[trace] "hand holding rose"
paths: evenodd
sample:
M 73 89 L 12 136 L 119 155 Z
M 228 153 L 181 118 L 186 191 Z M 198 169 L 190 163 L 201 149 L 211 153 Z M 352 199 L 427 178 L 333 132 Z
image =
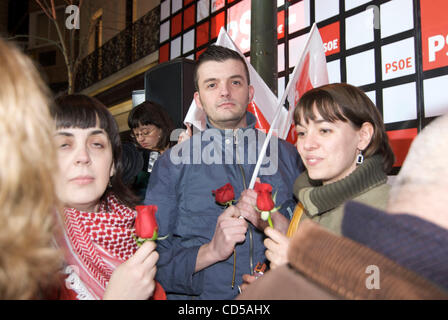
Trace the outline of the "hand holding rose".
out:
M 268 192 L 262 192 L 261 197 L 258 187 L 261 183 L 258 177 L 256 184 L 257 188 L 244 190 L 241 194 L 241 196 L 236 205 L 243 217 L 251 223 L 258 229 L 262 231 L 269 225 L 267 220 L 262 220 L 260 212 L 255 209 L 256 207 L 266 209 L 272 209 L 265 211 L 270 211 L 271 220 L 276 229 L 286 234 L 289 224 L 289 220 L 276 210 L 280 207 L 274 208 L 275 204 L 271 194 L 272 189 Z
M 155 250 L 156 246 L 155 242 L 151 241 L 145 243 L 136 251 L 134 255 L 125 262 L 118 266 L 113 272 L 103 297 L 104 300 L 119 300 L 123 299 L 140 300 L 147 299 L 153 295 L 156 287 L 156 283 L 154 279 L 156 272 L 156 263 L 158 260 L 158 254 Z
M 224 211 L 218 218 L 214 234 L 212 239 L 208 244 L 202 245 L 199 250 L 196 262 L 195 272 L 199 271 L 217 262 L 227 259 L 232 254 L 236 244 L 245 241 L 248 224 L 244 219 L 239 219 L 240 213 L 236 206 L 231 206 L 224 210 Z
M 268 227 L 264 230 L 267 237 L 264 241 L 264 244 L 267 249 L 265 253 L 266 257 L 270 262 L 270 268 L 273 269 L 288 262 L 287 254 L 288 250 L 289 242 L 289 238 L 277 230 Z
M 140 247 L 132 257 L 126 262 L 128 264 L 122 264 L 122 269 L 126 270 L 130 268 L 137 268 L 139 264 L 131 262 L 135 260 L 142 260 L 137 257 L 144 255 L 145 250 L 143 250 L 144 246 L 149 247 L 149 245 L 145 245 L 145 241 L 151 243 L 154 248 L 153 251 L 157 254 L 155 251 L 155 241 L 167 238 L 167 236 L 162 238 L 158 237 L 158 227 L 156 217 L 155 215 L 158 208 L 156 205 L 144 205 L 136 207 L 137 214 L 135 222 L 135 230 L 136 234 L 135 238 L 138 246 Z M 153 300 L 166 300 L 166 293 L 160 284 L 154 280 L 155 272 L 156 269 L 155 264 L 158 259 L 158 254 L 153 266 L 146 262 L 142 265 L 147 268 L 151 267 L 151 273 L 154 268 L 154 273 L 152 280 L 154 283 L 154 287 L 152 297 Z M 143 269 L 140 276 L 142 284 L 147 279 L 143 276 L 149 277 L 149 273 Z M 119 268 L 119 272 L 132 272 L 130 271 L 122 271 Z M 138 273 L 136 273 L 137 277 Z

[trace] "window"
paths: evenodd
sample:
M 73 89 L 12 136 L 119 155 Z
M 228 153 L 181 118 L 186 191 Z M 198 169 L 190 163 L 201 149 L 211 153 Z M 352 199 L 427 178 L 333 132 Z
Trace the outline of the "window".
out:
M 32 48 L 44 47 L 45 46 L 54 45 L 54 42 L 59 42 L 59 39 L 57 31 L 53 21 L 42 11 L 35 12 L 30 12 L 30 24 L 29 33 L 30 31 L 29 47 Z M 56 8 L 56 15 L 58 18 L 58 23 L 60 30 L 64 36 L 66 32 L 65 23 L 65 6 L 60 6 Z

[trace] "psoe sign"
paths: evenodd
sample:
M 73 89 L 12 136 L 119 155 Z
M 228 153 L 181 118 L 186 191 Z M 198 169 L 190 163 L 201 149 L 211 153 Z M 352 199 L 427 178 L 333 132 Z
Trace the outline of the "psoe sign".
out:
M 448 19 L 446 19 L 446 12 L 448 12 L 448 1 L 444 0 L 420 0 L 421 4 L 421 14 L 423 61 L 423 69 L 424 71 L 442 67 L 448 66 Z
M 428 62 L 432 63 L 437 61 L 437 55 L 442 55 L 444 54 L 448 56 L 448 33 L 446 36 L 442 34 L 438 35 L 435 35 L 428 38 Z M 444 57 L 439 57 L 442 58 Z

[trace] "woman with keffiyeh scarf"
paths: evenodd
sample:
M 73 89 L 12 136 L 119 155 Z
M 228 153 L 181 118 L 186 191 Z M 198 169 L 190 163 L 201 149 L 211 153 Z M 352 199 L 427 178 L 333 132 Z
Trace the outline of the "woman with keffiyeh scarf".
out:
M 165 299 L 165 294 L 161 286 L 154 280 L 158 255 L 155 249 L 155 242 L 149 241 L 138 248 L 133 236 L 135 232 L 134 225 L 136 212 L 132 209 L 138 201 L 121 181 L 121 145 L 118 127 L 113 117 L 104 105 L 96 99 L 83 95 L 76 94 L 59 97 L 52 111 L 56 124 L 54 139 L 57 147 L 59 169 L 56 182 L 58 196 L 64 207 L 62 218 L 64 227 L 62 232 L 58 237 L 58 244 L 64 252 L 66 264 L 65 271 L 65 283 L 59 294 L 60 299 Z

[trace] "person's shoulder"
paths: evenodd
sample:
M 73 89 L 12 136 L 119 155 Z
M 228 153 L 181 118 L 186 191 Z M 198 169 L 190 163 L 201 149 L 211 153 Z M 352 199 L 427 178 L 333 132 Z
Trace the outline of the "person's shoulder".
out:
M 283 148 L 289 151 L 295 151 L 296 149 L 294 145 L 279 137 L 275 135 L 272 135 L 270 139 L 271 142 L 273 139 L 277 140 L 278 144 L 281 147 L 279 148 Z M 263 139 L 263 141 L 267 138 L 268 134 L 261 130 L 257 130 L 259 137 L 260 135 Z
M 193 163 L 193 159 L 194 151 L 193 147 L 192 138 L 177 144 L 171 147 L 161 154 L 155 163 L 153 171 L 158 171 L 162 169 L 169 170 L 172 172 L 183 170 L 184 168 L 189 167 L 188 165 Z
M 278 137 L 279 145 L 283 148 L 284 148 L 290 152 L 298 153 L 297 152 L 296 147 L 292 144 L 283 139 L 279 138 Z
M 363 192 L 352 199 L 353 200 L 367 205 L 381 210 L 387 209 L 386 208 L 389 197 L 391 186 L 385 182 L 380 184 L 373 187 L 368 188 Z
M 291 159 L 296 167 L 300 167 L 301 165 L 301 160 L 296 148 L 294 145 L 281 138 L 278 138 L 278 150 L 279 158 L 284 159 Z
M 360 220 L 362 224 L 366 225 L 368 221 L 374 221 L 388 216 L 387 212 L 377 207 L 375 207 L 367 203 L 357 200 L 353 199 L 343 204 L 343 208 L 344 216 L 342 229 L 345 230 L 347 224 L 352 224 Z

